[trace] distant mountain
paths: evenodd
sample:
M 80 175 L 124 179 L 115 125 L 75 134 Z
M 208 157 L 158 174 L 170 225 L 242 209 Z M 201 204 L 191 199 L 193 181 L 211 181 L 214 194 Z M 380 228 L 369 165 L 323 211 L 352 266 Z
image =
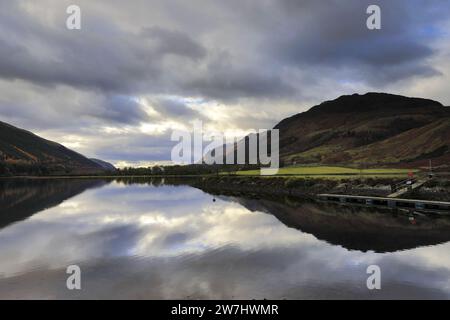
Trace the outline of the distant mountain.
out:
M 28 131 L 18 128 L 0 121 L 0 175 L 21 174 L 83 174 L 98 173 L 104 170 L 103 166 L 57 143 L 42 138 Z
M 280 130 L 280 158 L 286 165 L 293 164 L 318 163 L 327 164 L 349 163 L 370 164 L 389 164 L 408 163 L 419 165 L 427 163 L 429 159 L 434 159 L 436 164 L 450 164 L 450 108 L 432 100 L 381 93 L 368 93 L 363 95 L 354 94 L 340 97 L 313 107 L 307 111 L 283 120 L 274 127 Z
M 90 160 L 101 166 L 104 170 L 109 171 L 115 171 L 117 170 L 114 165 L 113 165 L 110 163 L 99 159 L 91 158 L 90 159 Z

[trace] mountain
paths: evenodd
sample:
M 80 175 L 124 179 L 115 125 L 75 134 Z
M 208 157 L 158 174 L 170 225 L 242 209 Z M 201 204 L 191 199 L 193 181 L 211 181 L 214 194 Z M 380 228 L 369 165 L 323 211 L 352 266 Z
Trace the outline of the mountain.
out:
M 117 170 L 114 165 L 113 165 L 110 163 L 99 159 L 91 158 L 90 159 L 90 160 L 101 166 L 104 170 L 109 171 L 115 171 Z
M 18 128 L 0 121 L 0 175 L 21 174 L 89 174 L 102 172 L 104 170 L 102 166 L 78 153 L 71 150 L 55 142 L 44 139 L 28 131 Z
M 450 108 L 432 100 L 417 98 L 413 98 L 383 93 L 369 93 L 362 95 L 356 94 L 343 96 L 331 101 L 326 101 L 306 111 L 283 120 L 274 127 L 280 131 L 280 157 L 285 165 L 294 164 L 316 163 L 327 164 L 344 164 L 355 163 L 368 165 L 409 163 L 416 165 L 423 165 L 428 163 L 428 159 L 434 159 L 435 164 L 450 164 Z

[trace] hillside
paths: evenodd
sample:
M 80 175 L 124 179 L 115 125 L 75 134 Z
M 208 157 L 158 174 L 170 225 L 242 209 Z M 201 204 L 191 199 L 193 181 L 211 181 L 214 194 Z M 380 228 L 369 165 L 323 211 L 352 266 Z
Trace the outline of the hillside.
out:
M 94 162 L 98 165 L 102 167 L 105 171 L 116 171 L 117 169 L 116 170 L 115 166 L 110 163 L 99 159 L 92 158 L 88 159 Z
M 283 120 L 275 126 L 280 132 L 280 156 L 285 165 L 294 164 L 317 163 L 328 164 L 349 164 L 353 163 L 374 164 L 413 163 L 419 165 L 424 164 L 429 159 L 434 159 L 442 164 L 449 163 L 450 157 L 450 108 L 444 106 L 438 102 L 431 100 L 380 93 L 369 93 L 362 95 L 355 94 L 348 96 L 343 96 L 331 101 L 327 101 L 304 112 Z
M 6 123 L 0 122 L 0 175 L 17 174 L 74 174 L 95 173 L 103 171 L 102 166 L 90 160 L 82 155 L 67 148 L 57 143 L 42 138 L 26 130 L 20 129 Z
M 450 164 L 450 155 L 449 151 L 450 139 L 450 118 L 447 117 L 433 122 L 427 125 L 417 128 L 412 129 L 382 141 L 358 148 L 352 149 L 344 152 L 344 157 L 348 156 L 352 158 L 354 162 L 396 162 L 405 161 L 417 163 L 422 163 L 427 159 L 433 159 L 434 165 L 446 164 Z

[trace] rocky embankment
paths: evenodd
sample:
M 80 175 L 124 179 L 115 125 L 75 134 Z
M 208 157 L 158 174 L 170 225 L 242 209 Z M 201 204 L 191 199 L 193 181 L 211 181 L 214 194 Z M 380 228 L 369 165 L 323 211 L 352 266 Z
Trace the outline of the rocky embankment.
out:
M 359 195 L 378 196 L 383 197 L 391 194 L 391 184 L 400 183 L 401 179 L 380 178 L 376 179 L 372 178 L 364 179 L 321 179 L 261 177 L 245 177 L 215 176 L 192 180 L 189 184 L 202 190 L 218 194 L 225 194 L 236 195 L 244 193 L 248 194 L 267 195 L 287 195 L 308 198 L 314 198 L 316 194 L 323 193 L 337 193 Z M 450 180 L 446 179 L 435 179 L 427 182 L 421 189 L 406 194 L 401 197 L 410 198 L 443 201 L 450 201 Z
M 445 178 L 447 179 L 442 178 L 438 179 L 433 179 L 427 182 L 419 189 L 411 192 L 402 197 L 406 198 L 415 199 L 423 199 L 437 201 L 443 201 L 450 202 L 450 177 Z

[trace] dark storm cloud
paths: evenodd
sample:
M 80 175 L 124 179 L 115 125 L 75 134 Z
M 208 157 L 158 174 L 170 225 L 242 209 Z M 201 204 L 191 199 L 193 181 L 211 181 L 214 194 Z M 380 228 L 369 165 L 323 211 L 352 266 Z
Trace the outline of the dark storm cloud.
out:
M 190 37 L 186 34 L 178 31 L 174 31 L 163 29 L 159 27 L 153 27 L 149 28 L 143 28 L 142 35 L 146 38 L 152 39 L 157 41 L 157 51 L 161 54 L 171 54 L 188 57 L 195 60 L 203 58 L 206 54 L 206 49 L 197 43 Z
M 127 134 L 109 134 L 109 141 L 98 142 L 95 150 L 93 150 L 96 156 L 102 159 L 107 159 L 114 162 L 125 161 L 131 162 L 136 161 L 142 161 L 146 162 L 155 161 L 162 161 L 170 159 L 171 148 L 177 143 L 170 140 L 170 133 L 166 133 L 161 135 L 154 135 L 138 133 L 129 133 Z
M 282 0 L 280 12 L 288 18 L 282 23 L 282 27 L 271 34 L 271 41 L 266 42 L 267 48 L 276 58 L 283 59 L 286 63 L 300 68 L 321 67 L 352 70 L 356 80 L 376 85 L 386 84 L 414 76 L 431 76 L 439 73 L 427 61 L 435 52 L 431 45 L 431 41 L 437 39 L 440 34 L 431 26 L 447 19 L 450 5 L 447 1 L 426 2 L 421 0 L 404 2 L 400 1 L 362 1 L 358 0 L 338 1 L 304 1 Z M 382 29 L 374 31 L 365 27 L 367 17 L 366 8 L 372 4 L 377 4 L 381 7 Z
M 23 79 L 41 85 L 56 85 L 60 84 L 90 89 L 98 89 L 106 91 L 130 91 L 130 81 L 135 82 L 143 77 L 143 69 L 133 62 L 138 58 L 131 48 L 125 48 L 103 40 L 99 40 L 87 35 L 79 39 L 73 40 L 60 38 L 56 35 L 33 37 L 34 42 L 42 41 L 43 50 L 47 51 L 44 56 L 35 48 L 19 41 L 13 43 L 7 34 L 0 36 L 0 74 L 3 79 Z M 4 24 L 0 23 L 2 29 Z
M 253 97 L 283 97 L 296 96 L 303 83 L 292 83 L 284 68 L 298 68 L 300 72 L 318 72 L 323 67 L 334 69 L 329 74 L 336 77 L 334 71 L 346 69 L 355 75 L 355 80 L 378 84 L 405 79 L 412 76 L 428 76 L 438 74 L 426 61 L 435 53 L 429 42 L 437 37 L 431 29 L 433 24 L 446 17 L 449 7 L 448 2 L 437 1 L 430 5 L 420 0 L 404 2 L 376 1 L 382 7 L 382 31 L 371 31 L 366 28 L 366 7 L 374 1 L 303 1 L 283 0 L 258 3 L 253 1 L 218 3 L 212 3 L 224 12 L 218 15 L 217 22 L 213 29 L 217 33 L 212 40 L 201 43 L 202 38 L 189 34 L 189 25 L 184 25 L 182 31 L 171 25 L 177 21 L 166 21 L 164 25 L 145 26 L 138 32 L 126 31 L 123 27 L 133 22 L 108 20 L 108 9 L 105 4 L 104 16 L 86 14 L 83 27 L 78 33 L 71 33 L 63 28 L 52 28 L 38 21 L 17 4 L 7 4 L 2 17 L 12 13 L 17 17 L 0 20 L 4 32 L 0 33 L 0 77 L 12 79 L 23 79 L 40 84 L 61 84 L 120 93 L 129 92 L 163 93 L 194 95 L 223 100 Z M 175 11 L 172 15 L 174 20 L 184 13 Z M 203 34 L 208 35 L 208 25 L 201 27 Z M 183 59 L 189 59 L 193 65 L 189 69 Z M 203 15 L 199 6 L 194 15 Z
M 164 90 L 161 76 L 169 71 L 163 69 L 163 60 L 169 55 L 196 60 L 205 56 L 206 50 L 187 35 L 181 32 L 168 30 L 160 27 L 145 28 L 137 33 L 122 30 L 115 22 L 101 16 L 87 16 L 82 29 L 74 33 L 62 27 L 58 28 L 51 28 L 41 23 L 19 8 L 18 4 L 11 4 L 0 17 L 12 12 L 16 15 L 15 19 L 0 19 L 0 27 L 4 31 L 0 33 L 0 76 L 5 79 L 22 79 L 41 85 L 56 85 L 61 84 L 86 89 L 120 93 L 141 92 L 144 87 L 146 91 Z
M 109 121 L 120 123 L 130 124 L 142 122 L 148 120 L 149 118 L 145 111 L 143 110 L 141 105 L 132 97 L 124 96 L 119 95 L 119 96 L 110 97 L 105 101 L 101 110 L 99 114 L 93 115 Z
M 152 105 L 159 114 L 162 117 L 166 119 L 175 119 L 187 121 L 190 120 L 201 119 L 205 118 L 199 112 L 189 107 L 183 102 L 179 100 L 166 98 L 167 99 L 154 99 L 151 101 Z
M 184 84 L 183 89 L 194 94 L 225 101 L 251 97 L 262 97 L 277 98 L 295 95 L 295 88 L 284 79 L 279 72 L 272 70 L 270 66 L 266 65 L 243 65 L 231 58 L 228 54 L 224 54 L 209 63 L 204 73 L 199 75 L 195 75 Z

